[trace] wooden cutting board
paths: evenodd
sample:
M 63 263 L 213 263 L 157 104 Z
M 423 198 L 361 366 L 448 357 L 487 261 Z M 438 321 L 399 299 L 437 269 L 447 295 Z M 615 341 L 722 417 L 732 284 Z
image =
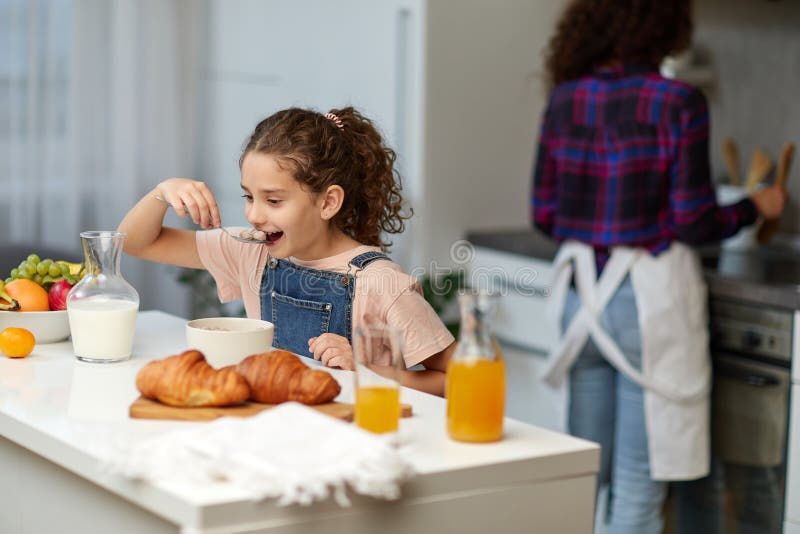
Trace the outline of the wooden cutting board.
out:
M 208 421 L 223 417 L 248 417 L 277 406 L 276 404 L 266 404 L 250 402 L 239 405 L 222 407 L 172 407 L 150 399 L 140 397 L 131 404 L 129 411 L 130 418 L 194 421 Z M 354 405 L 349 403 L 330 402 L 310 407 L 321 412 L 345 421 L 352 421 L 354 417 Z M 407 404 L 401 404 L 401 417 L 411 417 L 413 408 Z

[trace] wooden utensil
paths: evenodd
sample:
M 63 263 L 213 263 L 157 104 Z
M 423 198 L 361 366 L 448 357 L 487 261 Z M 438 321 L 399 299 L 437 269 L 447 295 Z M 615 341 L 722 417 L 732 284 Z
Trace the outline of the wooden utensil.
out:
M 733 138 L 727 137 L 723 140 L 722 149 L 723 160 L 728 173 L 730 185 L 737 186 L 741 186 L 741 178 L 739 170 L 739 155 L 737 145 Z
M 131 404 L 129 411 L 130 418 L 149 419 L 158 419 L 192 421 L 208 421 L 227 416 L 234 417 L 249 417 L 279 405 L 273 404 L 265 404 L 250 402 L 239 405 L 220 407 L 172 407 L 150 399 L 140 397 Z M 354 405 L 349 403 L 331 402 L 310 407 L 323 413 L 345 421 L 352 421 L 354 417 Z M 401 417 L 412 417 L 412 407 L 407 404 L 401 404 Z
M 772 169 L 773 164 L 771 160 L 764 150 L 760 148 L 756 148 L 753 153 L 747 177 L 746 187 L 748 191 L 753 191 L 767 176 Z
M 775 185 L 785 188 L 795 148 L 793 143 L 785 143 L 782 149 L 778 164 Z M 758 230 L 757 235 L 758 242 L 762 244 L 768 243 L 774 236 L 778 229 L 780 218 L 764 221 Z

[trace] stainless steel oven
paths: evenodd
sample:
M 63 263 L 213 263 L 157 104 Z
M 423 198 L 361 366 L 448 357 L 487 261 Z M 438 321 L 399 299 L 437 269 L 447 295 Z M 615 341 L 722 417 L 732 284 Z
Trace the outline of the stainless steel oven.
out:
M 665 532 L 678 534 L 703 533 L 769 534 L 782 532 L 786 475 L 787 441 L 791 385 L 790 374 L 793 322 L 793 311 L 771 308 L 730 300 L 712 299 L 710 307 L 710 337 L 714 369 L 712 400 L 712 464 L 710 476 L 700 480 L 671 484 Z

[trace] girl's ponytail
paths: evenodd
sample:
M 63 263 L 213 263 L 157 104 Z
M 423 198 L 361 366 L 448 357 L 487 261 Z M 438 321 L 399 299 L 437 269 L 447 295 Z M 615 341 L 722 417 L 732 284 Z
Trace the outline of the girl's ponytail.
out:
M 392 243 L 382 241 L 382 233 L 401 233 L 404 229 L 404 221 L 410 217 L 412 213 L 402 214 L 403 207 L 401 179 L 395 167 L 396 153 L 384 144 L 382 137 L 372 122 L 352 107 L 342 108 L 329 112 L 341 121 L 342 126 L 339 130 L 352 150 L 353 159 L 351 187 L 346 188 L 345 202 L 336 218 L 343 231 L 361 243 L 386 247 Z

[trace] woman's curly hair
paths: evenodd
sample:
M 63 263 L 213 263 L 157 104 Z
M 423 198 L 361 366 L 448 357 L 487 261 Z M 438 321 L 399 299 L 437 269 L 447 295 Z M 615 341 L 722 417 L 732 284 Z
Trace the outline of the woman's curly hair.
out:
M 414 213 L 402 214 L 403 207 L 401 179 L 394 165 L 396 153 L 385 145 L 374 123 L 352 107 L 330 110 L 339 119 L 338 124 L 324 115 L 312 110 L 292 108 L 277 112 L 259 123 L 246 144 L 240 159 L 240 167 L 246 155 L 252 151 L 276 156 L 279 164 L 290 170 L 298 181 L 312 193 L 321 193 L 332 185 L 340 185 L 344 191 L 343 206 L 332 220 L 343 232 L 362 244 L 385 247 L 392 245 L 382 239 L 382 233 L 401 233 L 405 222 Z
M 644 64 L 657 66 L 668 55 L 684 50 L 690 43 L 692 30 L 691 9 L 691 0 L 574 0 L 566 9 L 560 20 L 546 52 L 546 67 L 551 87 L 590 74 L 595 67 L 616 62 Z

